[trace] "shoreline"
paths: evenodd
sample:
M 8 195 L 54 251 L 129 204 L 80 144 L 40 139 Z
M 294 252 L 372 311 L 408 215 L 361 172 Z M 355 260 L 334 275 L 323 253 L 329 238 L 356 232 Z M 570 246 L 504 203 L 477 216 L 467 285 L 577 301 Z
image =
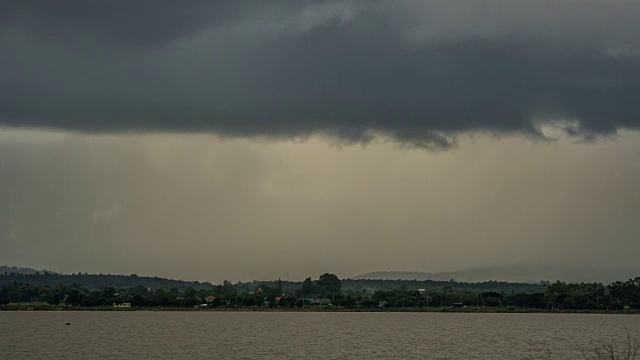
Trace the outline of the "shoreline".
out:
M 540 309 L 518 308 L 513 309 L 499 308 L 456 308 L 452 309 L 446 308 L 386 308 L 382 309 L 370 308 L 330 308 L 326 307 L 322 308 L 318 307 L 296 308 L 226 308 L 148 307 L 117 308 L 111 307 L 67 307 L 39 305 L 13 305 L 12 304 L 0 306 L 0 312 L 5 311 L 18 311 L 16 312 L 29 311 L 77 311 L 126 312 L 158 312 L 259 312 L 282 313 L 302 313 L 306 312 L 329 313 L 439 313 L 479 313 L 524 314 L 592 314 L 625 315 L 639 315 L 640 311 L 636 310 L 576 310 L 564 309 L 560 310 L 552 309 Z

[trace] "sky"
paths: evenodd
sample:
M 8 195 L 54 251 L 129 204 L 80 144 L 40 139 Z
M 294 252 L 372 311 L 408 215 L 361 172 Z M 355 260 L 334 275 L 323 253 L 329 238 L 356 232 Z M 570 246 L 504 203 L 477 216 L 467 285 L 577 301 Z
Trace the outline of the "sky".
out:
M 296 280 L 329 272 L 345 277 L 376 270 L 445 271 L 480 266 L 532 263 L 635 267 L 640 250 L 640 57 L 640 2 L 619 0 L 332 1 L 169 1 L 7 0 L 0 5 L 0 263 L 69 272 L 133 273 L 218 282 L 278 278 Z

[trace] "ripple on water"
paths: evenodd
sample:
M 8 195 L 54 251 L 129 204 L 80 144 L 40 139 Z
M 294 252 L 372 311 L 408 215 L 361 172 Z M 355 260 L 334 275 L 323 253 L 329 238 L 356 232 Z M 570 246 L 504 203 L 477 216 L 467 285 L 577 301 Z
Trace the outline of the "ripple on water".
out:
M 4 330 L 0 342 L 0 353 L 6 359 L 35 359 L 102 358 L 106 359 L 147 358 L 215 358 L 248 359 L 282 358 L 303 359 L 581 359 L 580 348 L 589 349 L 598 343 L 625 338 L 627 329 L 632 335 L 640 335 L 640 318 L 630 315 L 536 314 L 372 313 L 289 313 L 231 312 L 0 312 L 0 329 Z

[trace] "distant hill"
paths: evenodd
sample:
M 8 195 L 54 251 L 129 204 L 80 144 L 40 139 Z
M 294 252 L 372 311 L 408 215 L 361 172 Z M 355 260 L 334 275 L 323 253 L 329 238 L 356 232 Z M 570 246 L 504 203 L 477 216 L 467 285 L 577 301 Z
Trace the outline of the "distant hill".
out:
M 13 273 L 27 275 L 32 275 L 38 273 L 44 274 L 46 272 L 50 274 L 56 274 L 58 273 L 52 271 L 46 270 L 38 270 L 26 267 L 20 267 L 12 266 L 0 265 L 0 274 L 4 274 L 6 273 L 8 274 Z
M 444 279 L 440 274 L 423 272 L 394 271 L 379 271 L 362 274 L 350 278 L 358 281 L 359 280 L 414 280 L 423 281 L 427 280 L 442 281 L 450 280 L 452 278 Z
M 8 276 L 1 272 L 0 275 L 0 287 L 10 283 L 17 282 L 31 285 L 44 286 L 72 285 L 77 284 L 90 289 L 98 289 L 106 287 L 125 288 L 140 286 L 156 289 L 161 288 L 177 288 L 192 287 L 196 289 L 205 288 L 210 288 L 214 285 L 208 282 L 188 281 L 134 275 L 78 274 L 65 275 L 63 274 L 47 274 L 41 271 L 38 275 L 32 274 L 24 274 L 8 272 Z
M 543 293 L 547 291 L 547 284 L 540 284 L 509 282 L 499 282 L 495 281 L 477 282 L 470 283 L 466 282 L 459 282 L 447 280 L 386 280 L 364 279 L 343 279 L 342 284 L 343 290 L 358 291 L 365 291 L 368 293 L 401 289 L 403 288 L 410 291 L 414 291 L 420 289 L 428 289 L 431 291 L 441 291 L 445 288 L 449 287 L 457 291 L 487 292 L 487 291 L 511 293 L 524 293 L 528 294 Z
M 367 273 L 353 277 L 353 279 L 412 280 L 429 280 L 444 281 L 451 280 L 468 282 L 501 281 L 527 283 L 538 283 L 542 280 L 554 282 L 558 280 L 568 282 L 594 282 L 609 283 L 615 281 L 628 279 L 640 276 L 640 270 L 636 269 L 607 268 L 579 266 L 538 265 L 532 264 L 530 265 L 482 267 L 466 269 L 450 272 L 431 273 L 423 272 L 384 271 Z

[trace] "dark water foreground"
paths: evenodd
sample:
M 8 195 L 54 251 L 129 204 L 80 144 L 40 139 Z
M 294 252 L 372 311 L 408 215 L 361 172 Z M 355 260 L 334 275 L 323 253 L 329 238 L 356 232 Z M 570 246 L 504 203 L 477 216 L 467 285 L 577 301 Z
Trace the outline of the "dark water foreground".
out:
M 581 349 L 590 351 L 599 344 L 617 342 L 622 349 L 628 333 L 633 337 L 640 336 L 640 318 L 632 315 L 568 314 L 483 314 L 461 313 L 319 313 L 213 312 L 0 312 L 0 359 L 57 359 L 132 358 L 177 359 L 181 358 L 242 359 L 499 359 L 582 359 Z

